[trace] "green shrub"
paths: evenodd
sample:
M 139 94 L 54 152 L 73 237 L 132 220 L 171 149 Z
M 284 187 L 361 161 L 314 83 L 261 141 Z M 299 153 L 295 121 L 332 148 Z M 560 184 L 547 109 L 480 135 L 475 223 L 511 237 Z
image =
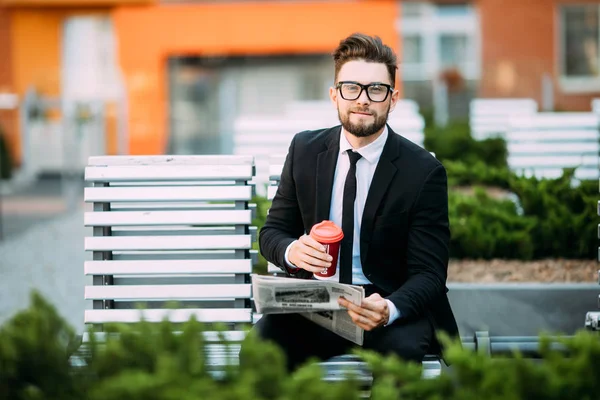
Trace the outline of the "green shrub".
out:
M 503 225 L 517 236 L 527 237 L 523 246 L 533 245 L 531 257 L 537 259 L 550 257 L 591 259 L 597 257 L 597 219 L 598 183 L 594 181 L 582 181 L 579 186 L 572 185 L 574 169 L 566 169 L 562 177 L 555 179 L 540 179 L 518 176 L 507 168 L 487 167 L 479 161 L 472 166 L 462 162 L 449 161 L 444 164 L 447 170 L 451 203 L 459 198 L 463 204 L 466 200 L 452 195 L 460 188 L 476 185 L 503 189 L 508 193 L 513 193 L 522 209 L 522 218 L 529 221 L 522 224 L 522 230 L 517 226 L 507 225 L 504 218 L 494 217 L 494 213 L 489 211 L 465 214 L 465 208 L 457 208 L 450 205 L 451 230 L 459 236 L 453 238 L 453 257 L 475 257 L 481 254 L 480 248 L 492 248 L 488 241 L 505 239 L 504 234 L 494 238 L 487 234 L 479 239 L 477 235 L 467 233 L 470 229 L 489 231 L 494 223 Z M 502 208 L 500 203 L 487 201 L 478 206 L 472 200 L 471 207 Z M 494 251 L 489 257 L 510 258 L 510 254 Z M 475 240 L 470 247 L 466 248 L 466 236 Z M 467 226 L 464 218 L 468 216 L 469 220 Z
M 536 219 L 531 217 L 518 215 L 515 203 L 509 200 L 498 200 L 490 198 L 483 189 L 475 187 L 475 195 L 463 194 L 457 191 L 449 191 L 449 214 L 451 233 L 450 253 L 453 258 L 485 258 L 531 259 L 534 253 L 535 244 L 530 233 L 536 225 Z
M 450 188 L 461 186 L 479 185 L 490 186 L 505 189 L 510 189 L 512 180 L 516 179 L 516 175 L 506 167 L 497 167 L 485 165 L 485 162 L 479 160 L 472 164 L 468 164 L 461 161 L 447 161 L 443 163 L 446 169 L 448 178 L 448 184 Z
M 526 216 L 531 216 L 537 218 L 537 223 L 531 233 L 535 245 L 534 258 L 554 257 L 596 259 L 597 255 L 597 219 L 598 181 L 582 181 L 579 186 L 573 187 L 571 183 L 575 170 L 566 170 L 561 178 L 553 179 L 520 178 L 512 180 L 510 190 L 516 193 L 519 198 Z
M 506 167 L 508 154 L 505 141 L 500 138 L 492 138 L 479 141 L 473 139 L 470 132 L 470 128 L 468 122 L 455 121 L 450 123 L 445 127 L 429 126 L 425 128 L 424 146 L 427 150 L 435 153 L 436 157 L 444 164 L 448 161 L 460 161 L 469 165 L 473 165 L 480 162 L 488 166 L 497 167 Z
M 0 125 L 0 179 L 4 179 L 6 180 L 11 178 L 12 174 L 12 163 L 11 158 L 6 141 L 4 133 Z
M 205 325 L 192 320 L 180 326 L 166 322 L 152 324 L 143 322 L 131 326 L 111 325 L 107 331 L 118 334 L 108 338 L 104 344 L 96 343 L 92 334 L 84 364 L 75 367 L 68 361 L 69 343 L 74 342 L 73 330 L 60 318 L 53 307 L 34 292 L 31 305 L 0 327 L 0 398 L 15 400 L 47 399 L 52 400 L 198 400 L 203 399 L 246 400 L 359 399 L 360 389 L 356 382 L 325 383 L 322 379 L 322 371 L 316 363 L 308 363 L 294 373 L 286 374 L 281 350 L 271 343 L 259 341 L 250 334 L 241 365 L 227 369 L 223 377 L 217 379 L 210 374 L 204 356 L 205 345 L 201 335 Z M 542 362 L 531 361 L 516 354 L 514 358 L 494 358 L 463 348 L 459 342 L 453 342 L 443 335 L 439 337 L 447 345 L 446 356 L 453 369 L 434 379 L 422 379 L 419 365 L 404 362 L 395 357 L 385 357 L 360 349 L 354 351 L 365 359 L 373 372 L 374 382 L 371 398 L 377 400 L 399 399 L 412 400 L 468 400 L 491 399 L 532 400 L 597 399 L 600 391 L 600 338 L 597 334 L 581 330 L 573 337 L 557 340 L 567 348 L 567 355 L 554 350 L 549 336 L 541 335 Z

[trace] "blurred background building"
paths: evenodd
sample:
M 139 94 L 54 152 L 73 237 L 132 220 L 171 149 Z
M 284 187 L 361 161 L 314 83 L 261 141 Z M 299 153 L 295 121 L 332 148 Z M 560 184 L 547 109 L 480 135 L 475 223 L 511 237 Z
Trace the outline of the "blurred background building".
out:
M 334 74 L 330 54 L 341 38 L 355 31 L 378 35 L 397 50 L 401 62 L 397 87 L 405 98 L 416 100 L 422 113 L 435 109 L 437 86 L 442 79 L 450 89 L 447 102 L 449 118 L 468 118 L 470 100 L 477 97 L 533 98 L 543 110 L 590 111 L 591 100 L 600 92 L 599 50 L 600 26 L 600 2 L 543 0 L 405 1 L 371 0 L 270 1 L 164 0 L 0 0 L 0 95 L 17 95 L 19 106 L 0 109 L 0 124 L 4 130 L 13 164 L 34 174 L 60 171 L 66 160 L 81 165 L 92 154 L 227 154 L 235 151 L 236 121 L 243 117 L 282 114 L 295 102 L 326 100 Z

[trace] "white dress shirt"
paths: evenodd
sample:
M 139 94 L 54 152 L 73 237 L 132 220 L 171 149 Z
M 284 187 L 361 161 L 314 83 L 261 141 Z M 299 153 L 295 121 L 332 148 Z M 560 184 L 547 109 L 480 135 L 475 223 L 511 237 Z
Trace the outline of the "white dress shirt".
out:
M 370 144 L 357 150 L 362 156 L 358 161 L 356 167 L 356 177 L 357 185 L 354 209 L 354 229 L 352 257 L 352 282 L 357 285 L 372 284 L 363 273 L 360 254 L 360 234 L 363 212 L 373 176 L 388 137 L 388 130 L 387 125 L 380 136 Z M 342 127 L 340 136 L 339 149 L 335 172 L 330 209 L 329 219 L 337 225 L 342 226 L 343 195 L 346 177 L 350 167 L 350 163 L 347 151 L 353 149 L 346 137 L 345 131 Z M 386 299 L 390 313 L 388 325 L 400 317 L 399 311 L 391 301 Z M 335 276 L 325 278 L 314 275 L 316 279 L 339 281 L 339 257 Z M 285 261 L 291 266 L 296 267 L 287 259 L 291 243 L 285 251 Z

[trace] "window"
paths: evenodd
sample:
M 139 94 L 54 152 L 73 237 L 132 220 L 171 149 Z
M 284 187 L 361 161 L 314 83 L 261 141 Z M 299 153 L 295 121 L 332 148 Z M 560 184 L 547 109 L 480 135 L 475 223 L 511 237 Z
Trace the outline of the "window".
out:
M 560 13 L 561 21 L 560 33 L 561 37 L 560 67 L 563 85 L 574 90 L 585 90 L 584 86 L 595 91 L 600 87 L 599 51 L 600 45 L 600 26 L 599 22 L 600 10 L 599 5 L 574 5 L 572 6 L 563 6 Z M 590 81 L 594 81 L 595 87 L 589 87 Z
M 467 36 L 463 34 L 443 34 L 439 36 L 440 44 L 439 42 L 440 50 L 440 61 L 442 68 L 448 68 L 455 67 L 462 68 L 469 60 L 469 55 L 467 49 L 468 43 Z
M 436 14 L 440 16 L 465 16 L 471 14 L 471 6 L 468 4 L 439 4 L 436 8 Z
M 403 81 L 427 81 L 436 78 L 440 72 L 448 68 L 458 68 L 466 80 L 476 80 L 480 78 L 479 35 L 479 23 L 473 5 L 469 3 L 438 4 L 428 1 L 401 1 L 401 16 L 397 22 L 397 27 L 402 45 L 402 53 L 400 67 Z
M 421 36 L 404 36 L 402 39 L 403 44 L 402 53 L 402 62 L 410 64 L 411 63 L 419 63 L 423 62 L 422 40 Z

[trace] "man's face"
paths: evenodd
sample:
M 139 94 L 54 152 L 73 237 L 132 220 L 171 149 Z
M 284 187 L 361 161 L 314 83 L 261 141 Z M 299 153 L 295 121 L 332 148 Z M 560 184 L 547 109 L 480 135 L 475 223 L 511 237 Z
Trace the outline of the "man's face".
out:
M 342 89 L 330 88 L 330 98 L 337 108 L 339 120 L 346 131 L 357 137 L 367 137 L 382 131 L 388 118 L 388 113 L 392 111 L 400 95 L 396 89 L 389 93 L 383 102 L 372 101 L 382 99 L 388 89 L 384 86 L 371 88 L 371 100 L 364 89 L 359 97 L 351 101 L 360 91 L 360 87 L 349 85 L 343 93 Z M 342 66 L 338 74 L 337 82 L 356 82 L 364 85 L 378 83 L 391 85 L 388 72 L 385 64 L 360 61 L 349 61 Z

